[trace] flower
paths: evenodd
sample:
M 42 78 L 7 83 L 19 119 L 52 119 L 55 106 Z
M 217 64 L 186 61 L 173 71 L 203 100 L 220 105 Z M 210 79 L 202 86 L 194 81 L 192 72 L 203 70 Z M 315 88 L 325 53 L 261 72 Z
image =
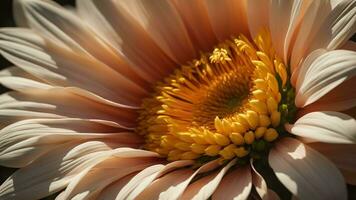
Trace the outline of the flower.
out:
M 209 0 L 203 1 L 165 1 L 123 0 L 119 1 L 77 0 L 77 10 L 67 10 L 50 1 L 32 0 L 16 0 L 14 4 L 15 18 L 20 28 L 0 28 L 0 53 L 16 66 L 0 71 L 0 83 L 13 90 L 0 96 L 1 131 L 0 136 L 0 165 L 19 169 L 0 186 L 0 198 L 5 199 L 38 199 L 58 192 L 57 199 L 183 199 L 246 199 L 251 193 L 265 199 L 285 198 L 278 187 L 273 186 L 272 179 L 278 180 L 292 195 L 300 199 L 347 199 L 346 183 L 356 184 L 355 158 L 356 126 L 355 114 L 356 44 L 348 40 L 356 31 L 356 2 L 352 0 L 336 1 L 327 0 L 299 1 L 286 0 L 250 1 Z

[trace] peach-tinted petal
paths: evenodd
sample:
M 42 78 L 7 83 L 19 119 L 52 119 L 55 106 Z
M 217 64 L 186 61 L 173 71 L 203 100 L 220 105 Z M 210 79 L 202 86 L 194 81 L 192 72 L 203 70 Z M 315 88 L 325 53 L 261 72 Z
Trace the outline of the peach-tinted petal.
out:
M 123 56 L 115 51 L 108 45 L 108 41 L 104 42 L 94 31 L 90 30 L 88 26 L 78 17 L 67 9 L 63 8 L 54 2 L 50 1 L 22 0 L 16 0 L 14 4 L 15 18 L 23 26 L 30 27 L 49 38 L 51 41 L 55 41 L 62 46 L 73 51 L 73 52 L 95 57 L 97 59 L 116 70 L 124 76 L 134 80 L 144 86 L 144 83 L 141 77 L 131 70 L 130 66 Z
M 174 170 L 192 165 L 194 164 L 194 161 L 190 160 L 179 160 L 181 161 L 177 161 L 169 163 L 161 170 L 160 171 L 149 176 L 143 179 L 139 185 L 131 191 L 127 198 L 128 199 L 134 199 L 153 182 L 153 181 Z
M 64 189 L 69 183 L 73 177 L 92 165 L 100 161 L 101 155 L 105 152 L 115 148 L 115 145 L 109 142 L 95 141 L 92 141 L 77 145 L 77 142 L 64 144 L 49 152 L 29 165 L 18 170 L 3 183 L 0 187 L 0 196 L 5 199 L 39 199 Z
M 349 39 L 355 31 L 356 16 L 355 14 L 356 10 L 355 8 L 356 2 L 352 0 L 338 1 L 318 0 L 314 0 L 311 4 L 306 12 L 300 27 L 293 50 L 291 60 L 291 64 L 292 72 L 296 70 L 301 61 L 312 51 L 316 49 L 323 48 L 330 50 L 336 49 Z
M 194 200 L 207 199 L 212 195 L 219 185 L 223 178 L 223 177 L 232 166 L 236 163 L 236 159 L 231 161 L 228 164 L 218 171 L 195 181 L 187 187 L 182 195 L 181 199 L 192 199 Z
M 291 45 L 293 37 L 300 22 L 300 18 L 302 7 L 303 1 L 286 0 L 284 1 L 276 0 L 271 1 L 270 12 L 269 10 L 270 15 L 269 28 L 270 28 L 272 41 L 274 48 L 279 56 L 284 59 L 284 63 L 288 63 L 289 53 L 289 49 Z
M 355 157 L 356 151 L 356 145 L 354 144 L 339 144 L 317 143 L 310 143 L 308 145 L 324 155 L 326 157 L 332 161 L 340 170 L 344 176 L 345 179 L 347 183 L 351 184 L 356 185 L 356 161 Z
M 205 0 L 209 15 L 211 24 L 216 35 L 220 41 L 224 41 L 232 36 L 237 36 L 240 34 L 249 35 L 248 27 L 247 22 L 247 16 L 246 5 L 248 1 L 244 0 L 234 1 L 236 0 L 221 0 L 217 1 L 213 0 Z
M 26 166 L 39 157 L 65 143 L 77 141 L 79 144 L 89 140 L 109 139 L 114 142 L 123 146 L 138 147 L 143 141 L 139 136 L 133 133 L 125 132 L 117 128 L 111 127 L 87 120 L 75 119 L 33 119 L 29 120 L 20 121 L 3 128 L 0 132 L 0 140 L 2 141 L 0 145 L 0 163 L 4 166 L 17 168 Z
M 117 5 L 121 2 L 94 0 L 79 0 L 77 1 L 79 13 L 83 18 L 91 27 L 94 30 L 102 30 L 102 32 L 98 34 L 111 44 L 117 51 L 121 52 L 132 63 L 133 70 L 143 78 L 150 82 L 154 82 L 160 80 L 160 77 L 168 74 L 176 65 L 156 43 L 142 26 L 134 17 L 131 11 L 129 11 L 124 7 Z
M 277 177 L 290 191 L 294 195 L 299 199 L 347 199 L 346 185 L 343 176 L 333 164 L 321 154 L 295 139 L 289 138 L 285 138 L 277 142 L 275 147 L 270 151 L 269 158 L 269 162 Z
M 191 169 L 184 169 L 175 171 L 166 175 L 159 179 L 154 182 L 141 193 L 136 199 L 158 199 L 166 200 L 175 199 L 179 199 L 188 185 L 197 174 L 204 173 L 216 169 L 219 165 L 217 159 L 204 165 L 198 169 L 194 171 Z
M 0 123 L 4 126 L 10 123 L 21 119 L 34 118 L 62 118 L 66 117 L 73 118 L 79 118 L 97 120 L 103 120 L 110 121 L 122 127 L 133 127 L 135 123 L 135 119 L 137 115 L 135 110 L 114 107 L 99 103 L 78 95 L 72 93 L 63 89 L 52 89 L 50 90 L 43 90 L 29 91 L 25 93 L 13 92 L 6 93 L 0 96 L 0 99 L 5 98 L 7 102 L 0 107 L 0 116 L 6 116 L 7 120 Z
M 267 28 L 269 28 L 269 21 L 270 1 L 251 0 L 247 0 L 247 13 L 248 25 L 250 33 L 252 37 L 253 38 L 263 30 Z
M 295 102 L 296 106 L 300 107 L 304 107 L 316 101 L 325 95 L 340 84 L 356 75 L 356 52 L 344 50 L 334 50 L 321 55 L 308 65 L 303 65 L 300 71 L 297 82 L 296 87 L 296 97 Z
M 140 102 L 140 97 L 146 94 L 146 90 L 132 81 L 100 62 L 89 57 L 74 53 L 42 39 L 32 31 L 20 29 L 12 28 L 10 29 L 1 29 L 0 32 L 6 32 L 7 37 L 0 37 L 0 53 L 6 58 L 27 72 L 52 85 L 67 87 L 76 87 L 84 89 L 115 102 L 124 104 L 137 106 Z M 31 36 L 20 36 L 26 34 Z
M 353 51 L 356 51 L 356 42 L 350 40 L 346 42 L 345 45 L 344 45 L 340 48 L 342 49 Z
M 252 183 L 251 170 L 249 166 L 245 166 L 247 167 L 242 167 L 235 169 L 227 174 L 228 175 L 224 176 L 221 182 L 216 190 L 212 196 L 212 199 L 216 199 L 217 200 L 221 199 L 232 200 L 243 200 L 247 199 L 250 193 L 252 187 Z
M 317 141 L 329 143 L 356 143 L 356 120 L 352 117 L 348 115 L 342 113 L 330 111 L 326 111 L 322 112 L 312 112 L 305 115 L 300 118 L 292 125 L 286 125 L 286 128 L 290 133 Z
M 217 44 L 217 40 L 214 32 L 213 31 L 209 17 L 207 8 L 205 2 L 200 0 L 199 1 L 183 0 L 174 0 L 173 2 L 183 21 L 186 27 L 192 42 L 197 50 L 204 52 L 208 52 L 211 51 L 213 46 Z
M 144 169 L 148 167 L 156 164 L 160 161 L 156 158 L 157 156 L 150 152 L 146 152 L 142 150 L 129 149 L 125 150 L 121 148 L 106 152 L 106 158 L 91 167 L 86 169 L 73 179 L 67 187 L 63 194 L 61 194 L 61 199 L 68 199 L 75 198 L 73 199 L 97 198 L 100 193 L 105 187 L 114 182 L 134 172 Z
M 334 111 L 340 111 L 347 110 L 356 106 L 356 87 L 354 87 L 356 84 L 356 76 L 345 81 L 315 102 L 303 108 L 299 111 L 297 112 L 302 113 L 307 113 L 315 111 L 321 111 L 325 110 Z
M 137 0 L 124 0 L 120 1 L 117 1 L 117 5 L 130 12 L 137 21 L 147 32 L 164 51 L 168 55 L 174 60 L 179 63 L 183 64 L 192 59 L 196 57 L 196 52 L 190 39 L 184 24 L 177 11 L 170 0 L 153 1 Z
M 267 184 L 262 176 L 254 167 L 252 162 L 251 160 L 252 175 L 252 182 L 257 192 L 261 198 L 263 200 L 279 200 L 279 198 L 277 194 L 273 191 L 269 189 L 268 190 Z

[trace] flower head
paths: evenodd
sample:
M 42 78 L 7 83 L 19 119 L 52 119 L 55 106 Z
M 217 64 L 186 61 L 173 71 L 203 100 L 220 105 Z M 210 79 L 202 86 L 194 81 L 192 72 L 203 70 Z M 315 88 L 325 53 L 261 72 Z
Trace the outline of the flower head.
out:
M 352 0 L 334 1 L 328 0 L 300 1 L 258 0 L 244 1 L 183 1 L 179 0 L 167 1 L 120 0 L 115 1 L 77 0 L 77 10 L 67 10 L 50 1 L 36 0 L 14 0 L 15 19 L 21 28 L 0 28 L 0 53 L 16 66 L 0 71 L 0 83 L 13 90 L 0 96 L 0 127 L 0 165 L 19 169 L 0 186 L 0 197 L 4 199 L 38 199 L 58 192 L 58 199 L 247 199 L 250 195 L 268 199 L 284 198 L 293 196 L 302 199 L 347 199 L 346 183 L 355 184 L 356 166 L 354 159 L 356 136 L 355 105 L 356 57 L 355 44 L 347 41 L 356 31 L 356 2 Z

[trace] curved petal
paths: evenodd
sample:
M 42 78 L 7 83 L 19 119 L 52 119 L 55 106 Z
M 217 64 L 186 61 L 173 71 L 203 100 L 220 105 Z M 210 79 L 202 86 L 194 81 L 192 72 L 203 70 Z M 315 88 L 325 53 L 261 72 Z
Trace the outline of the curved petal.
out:
M 336 50 L 334 51 L 327 52 L 318 57 L 312 62 L 308 65 L 303 65 L 300 71 L 297 82 L 296 87 L 296 95 L 295 104 L 299 107 L 304 107 L 316 101 L 325 95 L 339 85 L 348 79 L 349 79 L 356 75 L 356 52 L 344 50 Z
M 147 94 L 146 90 L 127 78 L 100 62 L 92 58 L 75 53 L 60 47 L 43 39 L 30 30 L 13 28 L 0 29 L 0 53 L 10 61 L 28 73 L 52 85 L 67 87 L 78 87 L 89 91 L 115 102 L 133 106 L 138 106 L 141 97 Z
M 182 168 L 193 165 L 194 163 L 194 161 L 190 160 L 179 160 L 181 161 L 177 161 L 169 163 L 161 170 L 160 171 L 149 176 L 143 179 L 139 185 L 134 189 L 133 189 L 127 197 L 127 199 L 136 199 L 140 193 L 146 189 L 151 183 L 157 179 L 158 179 L 166 174 L 170 173 L 171 172 L 180 168 Z
M 356 87 L 354 87 L 356 84 L 356 76 L 353 77 L 345 81 L 336 87 L 328 93 L 315 102 L 303 108 L 299 111 L 297 112 L 307 113 L 315 111 L 321 111 L 325 110 L 332 111 L 342 111 L 347 110 L 356 106 Z
M 232 171 L 226 174 L 212 196 L 212 199 L 216 199 L 217 200 L 221 199 L 232 200 L 243 200 L 247 199 L 250 193 L 252 186 L 252 181 L 251 170 L 249 166 L 245 167 L 243 167 L 235 169 Z
M 75 119 L 71 119 L 38 119 L 26 120 L 15 123 L 3 128 L 0 132 L 0 140 L 2 141 L 0 145 L 0 164 L 4 166 L 18 168 L 23 167 L 50 151 L 65 143 L 77 141 L 79 144 L 89 140 L 109 139 L 123 146 L 137 147 L 143 142 L 141 137 L 133 133 L 123 132 L 119 129 L 88 120 Z
M 352 117 L 343 113 L 328 111 L 323 112 L 315 112 L 309 113 L 305 115 L 300 118 L 292 125 L 286 125 L 286 128 L 290 133 L 317 141 L 329 143 L 356 143 L 356 120 Z
M 16 0 L 14 4 L 15 18 L 22 26 L 30 27 L 65 48 L 72 50 L 73 53 L 80 53 L 85 55 L 92 56 L 114 69 L 118 71 L 118 72 L 144 86 L 145 83 L 142 78 L 137 75 L 137 73 L 132 71 L 130 65 L 120 53 L 116 52 L 108 45 L 111 41 L 104 41 L 93 31 L 77 16 L 72 12 L 67 9 L 63 8 L 54 2 L 50 1 L 22 0 Z
M 119 6 L 117 1 L 84 0 L 77 0 L 78 11 L 84 20 L 90 25 L 93 30 L 99 30 L 99 35 L 107 41 L 118 51 L 119 51 L 133 63 L 133 70 L 143 78 L 150 82 L 156 82 L 163 76 L 169 74 L 176 65 L 156 43 L 142 26 L 134 17 L 131 11 L 128 11 L 125 7 Z
M 248 25 L 250 32 L 252 38 L 253 38 L 262 31 L 269 28 L 269 24 L 270 18 L 269 20 L 270 13 L 269 15 L 270 7 L 270 1 L 251 0 L 247 0 L 247 13 Z
M 269 158 L 269 162 L 277 177 L 297 198 L 302 199 L 347 199 L 347 194 L 346 185 L 341 174 L 335 166 L 321 154 L 295 139 L 289 138 L 285 138 L 276 143 L 275 147 L 270 151 Z
M 246 5 L 248 1 L 244 0 L 234 1 L 236 0 L 221 0 L 217 1 L 213 0 L 205 0 L 212 27 L 216 35 L 220 41 L 224 41 L 232 36 L 238 36 L 239 34 L 243 34 L 249 36 L 247 21 L 247 5 Z
M 174 0 L 173 2 L 183 21 L 186 27 L 191 40 L 195 47 L 195 49 L 204 52 L 210 52 L 214 46 L 218 43 L 209 18 L 207 7 L 204 1 L 200 0 L 196 1 L 186 0 Z
M 139 171 L 148 167 L 159 163 L 160 161 L 157 157 L 158 155 L 146 151 L 140 150 L 119 148 L 111 151 L 106 152 L 106 158 L 87 169 L 83 171 L 70 182 L 68 186 L 64 192 L 60 197 L 62 199 L 70 199 L 97 198 L 100 193 L 105 187 L 114 182 L 134 172 Z
M 225 166 L 220 170 L 214 173 L 197 180 L 191 184 L 187 187 L 182 195 L 181 199 L 194 199 L 192 200 L 208 199 L 214 192 L 218 187 L 224 176 L 231 167 L 236 163 L 236 159 L 231 161 Z
M 252 174 L 252 182 L 257 192 L 261 198 L 263 200 L 278 200 L 280 199 L 278 195 L 273 191 L 269 189 L 268 190 L 267 184 L 262 176 L 254 167 L 252 161 L 251 162 L 251 167 L 253 171 Z
M 219 166 L 217 159 L 204 165 L 198 169 L 194 171 L 191 169 L 185 169 L 177 170 L 162 177 L 158 179 L 154 182 L 141 193 L 136 199 L 140 200 L 141 199 L 155 199 L 168 200 L 179 199 L 188 185 L 197 174 L 204 173 L 213 170 Z
M 316 0 L 311 2 L 311 4 L 306 12 L 302 22 L 292 51 L 291 64 L 292 72 L 296 70 L 302 59 L 315 49 L 324 48 L 328 50 L 333 50 L 343 45 L 356 31 L 356 2 L 352 0 L 336 1 L 337 2 L 322 0 Z
M 326 157 L 332 161 L 340 170 L 344 177 L 347 183 L 351 184 L 356 185 L 356 161 L 354 157 L 356 153 L 356 144 L 337 144 L 317 143 L 311 143 L 307 145 L 309 146 L 321 153 Z
M 272 0 L 269 13 L 269 28 L 271 33 L 271 37 L 273 45 L 279 57 L 284 59 L 284 63 L 289 63 L 289 58 L 291 53 L 290 50 L 294 43 L 295 37 L 299 29 L 298 28 L 310 3 L 309 1 L 295 0 Z
M 0 99 L 6 99 L 6 103 L 1 104 L 0 109 L 0 116 L 7 120 L 1 121 L 0 125 L 4 126 L 8 124 L 22 119 L 35 118 L 63 118 L 67 117 L 72 118 L 79 118 L 97 120 L 110 121 L 120 127 L 132 127 L 134 126 L 137 113 L 133 110 L 115 107 L 99 103 L 90 99 L 72 93 L 64 89 L 60 89 L 45 90 L 33 90 L 25 93 L 11 92 L 0 95 Z
M 69 143 L 62 145 L 44 155 L 29 165 L 18 170 L 3 183 L 0 187 L 0 196 L 4 199 L 39 199 L 64 189 L 75 176 L 87 168 L 99 162 L 105 152 L 117 147 L 113 144 L 107 141 L 106 142 L 98 141 L 90 141 L 82 144 Z
M 117 1 L 117 5 L 123 9 L 129 11 L 136 20 L 164 51 L 168 55 L 174 60 L 178 63 L 183 64 L 196 57 L 196 52 L 193 46 L 183 22 L 173 4 L 170 0 L 153 1 L 137 0 L 123 0 L 121 1 Z

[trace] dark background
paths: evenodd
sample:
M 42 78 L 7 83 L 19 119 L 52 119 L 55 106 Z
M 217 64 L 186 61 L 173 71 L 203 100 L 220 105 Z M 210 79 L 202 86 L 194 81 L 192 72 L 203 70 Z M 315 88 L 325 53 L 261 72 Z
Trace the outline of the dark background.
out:
M 13 27 L 16 25 L 15 24 L 12 17 L 12 0 L 0 0 L 0 27 Z M 14 169 L 5 168 L 0 166 L 0 184 L 16 170 Z M 356 199 L 356 187 L 354 186 L 348 186 L 349 192 L 349 199 Z M 53 0 L 55 1 L 62 5 L 69 5 L 74 6 L 75 4 L 75 0 Z M 0 70 L 5 68 L 12 65 L 11 64 L 1 56 L 0 57 Z M 7 91 L 7 89 L 0 85 L 0 94 Z M 351 40 L 356 41 L 356 34 L 355 34 Z M 52 196 L 44 199 L 54 199 L 55 195 Z M 329 183 L 332 184 L 334 183 Z

